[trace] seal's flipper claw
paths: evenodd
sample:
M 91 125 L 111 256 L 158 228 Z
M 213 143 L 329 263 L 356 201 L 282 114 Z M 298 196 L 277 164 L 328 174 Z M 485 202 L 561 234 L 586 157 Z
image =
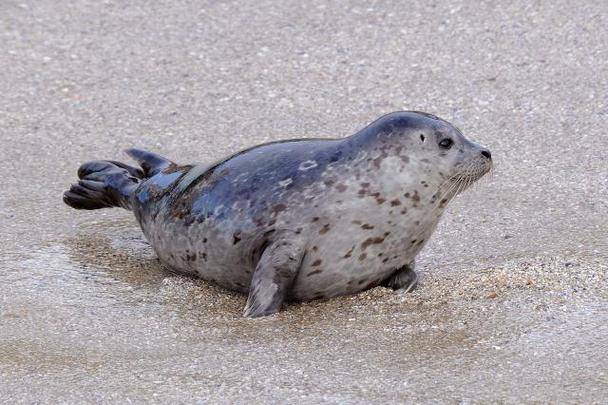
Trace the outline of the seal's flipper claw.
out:
M 382 286 L 396 290 L 402 290 L 407 293 L 414 289 L 416 287 L 418 280 L 418 276 L 414 269 L 414 264 L 413 262 L 398 269 L 380 284 Z
M 283 237 L 274 241 L 266 247 L 257 265 L 252 278 L 247 303 L 244 312 L 245 317 L 253 318 L 271 315 L 279 311 L 292 284 L 299 270 L 303 254 L 300 243 L 296 240 Z

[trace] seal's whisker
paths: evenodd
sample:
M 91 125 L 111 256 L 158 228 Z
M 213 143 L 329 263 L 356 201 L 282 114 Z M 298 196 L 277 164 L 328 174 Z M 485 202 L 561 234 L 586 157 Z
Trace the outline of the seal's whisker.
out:
M 464 179 L 460 181 L 458 185 L 457 190 L 455 194 L 455 196 L 460 195 L 461 191 L 462 192 L 464 184 L 465 184 L 465 180 Z
M 428 212 L 420 221 L 420 229 L 409 237 L 411 240 L 415 240 L 428 231 L 428 220 L 433 221 L 433 217 L 443 208 L 447 205 L 447 201 L 441 202 L 447 199 L 448 201 L 461 194 L 473 186 L 477 185 L 477 181 L 487 173 L 480 174 L 478 166 L 474 163 L 468 162 L 460 167 L 457 173 L 451 176 L 438 185 L 438 190 L 434 196 L 434 201 Z
M 439 211 L 442 207 L 442 200 L 446 198 L 450 199 L 454 196 L 449 196 L 452 194 L 457 195 L 454 192 L 460 185 L 462 181 L 462 177 L 460 174 L 456 174 L 444 182 L 440 188 L 447 184 L 448 186 L 446 190 L 439 195 L 434 204 L 429 211 L 423 218 L 420 222 L 422 225 L 422 229 L 411 236 L 411 239 L 416 239 L 422 234 L 426 232 L 427 230 L 424 224 Z M 448 203 L 443 203 L 444 206 Z

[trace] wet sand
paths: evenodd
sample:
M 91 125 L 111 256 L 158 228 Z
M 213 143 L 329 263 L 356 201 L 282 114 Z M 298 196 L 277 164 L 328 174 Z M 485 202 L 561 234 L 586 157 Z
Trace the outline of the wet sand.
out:
M 194 402 L 455 403 L 498 402 L 603 403 L 608 397 L 608 179 L 606 120 L 608 116 L 608 5 L 598 2 L 514 3 L 508 6 L 466 1 L 403 5 L 385 3 L 261 2 L 175 2 L 161 3 L 10 1 L 0 5 L 2 56 L 0 63 L 0 168 L 3 174 L 0 207 L 0 400 L 8 403 L 107 402 Z M 447 119 L 493 151 L 495 173 L 455 200 L 417 263 L 422 277 L 418 289 L 408 295 L 379 288 L 354 296 L 296 305 L 271 318 L 252 321 L 240 317 L 246 298 L 198 280 L 170 273 L 159 264 L 128 211 L 76 212 L 60 201 L 82 161 L 99 158 L 124 159 L 123 149 L 134 146 L 157 151 L 181 162 L 210 161 L 259 142 L 298 137 L 332 137 L 349 135 L 383 113 L 401 109 L 427 110 Z

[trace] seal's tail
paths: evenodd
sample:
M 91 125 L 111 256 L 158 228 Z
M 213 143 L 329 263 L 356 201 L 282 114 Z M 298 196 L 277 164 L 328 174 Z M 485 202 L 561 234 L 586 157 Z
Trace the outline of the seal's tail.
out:
M 63 194 L 63 201 L 68 205 L 77 209 L 86 209 L 90 210 L 111 207 L 120 207 L 131 210 L 131 199 L 133 194 L 140 182 L 156 174 L 172 163 L 170 161 L 152 153 L 136 149 L 130 149 L 125 152 L 139 162 L 142 169 L 136 168 L 117 161 L 93 161 L 85 163 L 78 169 L 79 181 Z

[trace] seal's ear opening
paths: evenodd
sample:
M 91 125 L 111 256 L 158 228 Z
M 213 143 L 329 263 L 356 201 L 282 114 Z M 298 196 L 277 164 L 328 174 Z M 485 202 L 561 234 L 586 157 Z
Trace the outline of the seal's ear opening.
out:
M 424 134 L 420 134 L 420 138 L 423 143 L 425 141 L 425 137 Z

